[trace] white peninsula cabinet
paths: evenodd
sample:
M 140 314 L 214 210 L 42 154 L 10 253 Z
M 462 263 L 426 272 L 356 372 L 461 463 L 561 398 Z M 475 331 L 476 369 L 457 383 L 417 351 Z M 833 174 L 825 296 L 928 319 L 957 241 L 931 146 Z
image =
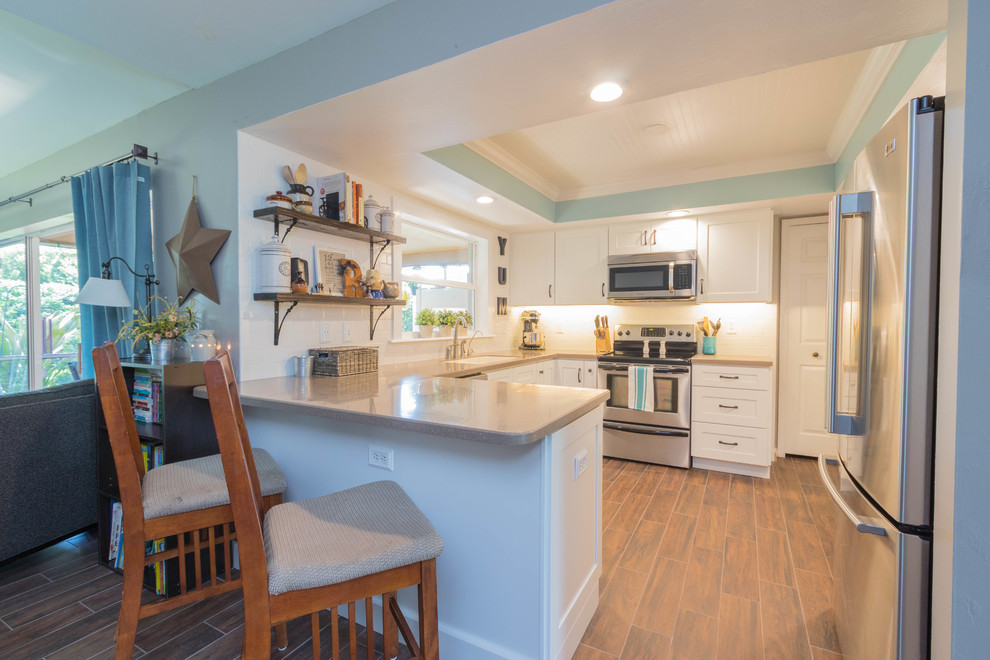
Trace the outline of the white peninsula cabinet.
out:
M 513 306 L 562 304 L 604 304 L 607 299 L 607 227 L 591 227 L 565 231 L 528 233 L 514 235 L 510 250 L 511 297 Z
M 698 302 L 772 302 L 773 234 L 773 212 L 769 208 L 760 210 L 728 213 L 699 217 L 697 227 L 698 274 Z
M 695 364 L 692 369 L 692 400 L 691 451 L 694 467 L 767 478 L 769 478 L 773 440 L 771 423 L 773 410 L 771 367 L 712 364 Z

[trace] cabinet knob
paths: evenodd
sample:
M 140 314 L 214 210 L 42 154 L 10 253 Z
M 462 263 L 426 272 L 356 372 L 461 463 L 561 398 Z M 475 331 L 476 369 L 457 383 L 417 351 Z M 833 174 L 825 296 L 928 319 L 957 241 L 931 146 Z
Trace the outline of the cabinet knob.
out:
M 812 353 L 812 357 L 817 358 L 821 355 L 817 351 Z

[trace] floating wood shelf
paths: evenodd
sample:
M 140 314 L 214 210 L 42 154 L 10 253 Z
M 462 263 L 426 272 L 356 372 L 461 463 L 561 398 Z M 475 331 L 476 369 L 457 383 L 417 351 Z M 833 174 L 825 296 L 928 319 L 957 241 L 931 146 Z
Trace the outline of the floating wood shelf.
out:
M 405 306 L 405 299 L 363 298 L 316 294 L 292 293 L 254 293 L 254 301 L 261 301 L 274 302 L 274 345 L 278 345 L 281 327 L 289 313 L 300 303 L 345 306 L 367 306 L 369 310 L 369 338 L 373 340 L 378 321 L 390 307 Z M 291 303 L 284 315 L 280 316 L 280 303 Z M 375 313 L 376 307 L 381 309 L 376 318 Z
M 289 227 L 285 230 L 285 235 L 296 226 L 314 231 L 330 234 L 352 239 L 365 240 L 372 243 L 390 242 L 395 243 L 406 243 L 406 238 L 402 236 L 370 229 L 359 225 L 334 220 L 294 210 L 277 207 L 268 207 L 254 211 L 254 217 L 260 219 L 267 220 L 275 224 L 276 236 L 279 232 L 280 223 L 288 223 Z

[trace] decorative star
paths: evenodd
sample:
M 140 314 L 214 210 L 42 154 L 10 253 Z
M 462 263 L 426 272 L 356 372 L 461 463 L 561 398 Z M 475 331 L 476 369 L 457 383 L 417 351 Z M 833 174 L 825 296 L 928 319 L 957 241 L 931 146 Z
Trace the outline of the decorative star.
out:
M 217 304 L 221 304 L 211 268 L 211 263 L 231 233 L 230 230 L 209 229 L 202 227 L 196 204 L 196 199 L 194 195 L 187 210 L 181 231 L 166 243 L 167 248 L 176 268 L 177 278 L 177 293 L 183 299 L 187 299 L 192 289 L 195 289 Z

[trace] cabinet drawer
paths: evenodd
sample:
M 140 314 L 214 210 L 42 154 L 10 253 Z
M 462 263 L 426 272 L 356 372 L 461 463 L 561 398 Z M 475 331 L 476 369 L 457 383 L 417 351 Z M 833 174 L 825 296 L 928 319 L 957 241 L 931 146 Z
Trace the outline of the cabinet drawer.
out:
M 764 466 L 769 466 L 770 448 L 770 438 L 768 429 L 741 427 L 723 424 L 692 423 L 691 432 L 692 457 L 694 457 Z
M 704 386 L 724 388 L 761 390 L 770 391 L 770 368 L 726 365 L 696 365 L 692 367 L 692 381 L 695 386 Z
M 770 418 L 770 394 L 766 391 L 708 387 L 693 387 L 692 392 L 692 421 L 728 424 L 768 429 Z

